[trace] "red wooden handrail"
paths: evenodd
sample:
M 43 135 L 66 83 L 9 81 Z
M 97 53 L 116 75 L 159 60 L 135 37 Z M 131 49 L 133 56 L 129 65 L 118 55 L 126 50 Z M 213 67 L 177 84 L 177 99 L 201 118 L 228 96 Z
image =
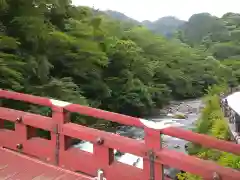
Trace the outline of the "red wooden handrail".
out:
M 194 143 L 203 145 L 205 147 L 217 149 L 223 151 L 232 153 L 238 155 L 240 155 L 240 145 L 230 142 L 222 140 L 217 139 L 213 137 L 201 134 L 195 133 L 191 131 L 179 128 L 173 127 L 169 128 L 167 128 L 162 130 L 161 133 L 167 135 L 174 137 L 175 137 L 189 141 Z
M 223 167 L 211 162 L 170 150 L 161 147 L 160 135 L 163 134 L 183 139 L 209 147 L 237 154 L 240 155 L 240 145 L 216 139 L 205 135 L 199 134 L 179 128 L 171 127 L 170 128 L 158 129 L 151 128 L 146 122 L 138 118 L 128 116 L 101 110 L 93 108 L 45 98 L 2 90 L 0 90 L 0 98 L 18 100 L 49 107 L 52 109 L 52 117 L 47 117 L 39 115 L 11 109 L 0 107 L 0 145 L 7 148 L 20 151 L 30 156 L 33 156 L 73 171 L 79 171 L 94 177 L 98 169 L 102 169 L 107 180 L 118 180 L 122 179 L 133 180 L 147 180 L 151 178 L 159 179 L 163 179 L 163 165 L 167 165 L 171 167 L 183 170 L 201 176 L 206 179 L 212 179 L 215 172 L 224 180 L 240 180 L 240 172 L 235 170 Z M 68 118 L 68 112 L 75 112 L 92 117 L 99 118 L 127 125 L 144 128 L 145 133 L 145 137 L 143 141 L 133 139 L 71 123 Z M 113 149 L 137 155 L 143 158 L 143 169 L 141 169 L 114 161 L 114 156 Z M 93 154 L 69 147 L 69 138 L 74 138 L 89 141 L 93 144 L 94 149 Z M 51 132 L 51 140 L 43 139 L 36 136 L 36 128 L 40 128 Z M 15 131 L 3 129 L 3 122 L 1 119 L 11 121 L 15 123 Z M 156 156 L 155 161 L 150 161 L 150 157 Z M 153 156 L 148 156 L 151 151 Z M 151 168 L 155 169 L 153 172 Z
M 25 94 L 9 91 L 4 90 L 0 89 L 0 98 L 10 99 L 15 100 L 26 102 L 38 105 L 47 106 L 51 106 L 52 104 L 49 100 L 48 98 L 41 97 Z

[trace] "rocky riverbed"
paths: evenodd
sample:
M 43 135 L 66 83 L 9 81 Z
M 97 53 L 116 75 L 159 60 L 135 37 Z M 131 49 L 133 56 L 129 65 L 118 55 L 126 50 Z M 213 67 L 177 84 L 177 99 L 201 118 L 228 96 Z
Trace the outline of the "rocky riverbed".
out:
M 190 129 L 194 128 L 196 121 L 198 118 L 200 114 L 200 110 L 203 105 L 202 104 L 201 100 L 188 100 L 190 101 L 179 102 L 175 102 L 171 105 L 163 110 L 164 114 L 161 114 L 161 116 L 157 117 L 148 118 L 149 121 L 160 122 L 158 123 L 167 122 L 171 122 L 172 127 L 173 126 L 180 127 L 186 129 Z M 135 127 L 123 126 L 121 126 L 117 131 L 118 134 L 129 137 L 137 139 L 141 139 L 145 136 L 143 130 Z M 186 141 L 172 137 L 168 136 L 163 136 L 163 139 L 164 145 L 171 149 L 175 149 L 182 152 L 186 152 L 184 147 L 186 143 Z M 179 117 L 179 114 L 181 118 L 176 118 L 174 117 Z
M 169 123 L 173 126 L 181 127 L 185 129 L 190 129 L 194 128 L 196 121 L 200 114 L 200 110 L 203 106 L 201 100 L 187 100 L 189 101 L 177 102 L 173 102 L 167 107 L 161 111 L 163 113 L 159 117 L 155 117 L 147 118 L 147 120 L 152 121 L 163 124 L 165 122 Z M 177 151 L 186 153 L 185 149 L 186 141 L 176 138 L 165 135 L 164 134 L 162 138 L 163 142 L 163 146 Z M 130 165 L 135 166 L 138 168 L 143 168 L 143 162 L 142 158 L 131 154 L 126 153 L 124 154 L 120 153 L 115 150 L 115 156 L 118 161 Z M 142 129 L 134 127 L 124 126 L 120 126 L 116 131 L 116 133 L 125 136 L 136 139 L 143 139 L 144 133 Z M 87 142 L 82 142 L 74 146 L 79 149 L 86 151 L 93 153 L 93 147 L 91 143 Z M 165 170 L 165 174 L 174 179 L 176 175 L 179 171 L 169 168 Z

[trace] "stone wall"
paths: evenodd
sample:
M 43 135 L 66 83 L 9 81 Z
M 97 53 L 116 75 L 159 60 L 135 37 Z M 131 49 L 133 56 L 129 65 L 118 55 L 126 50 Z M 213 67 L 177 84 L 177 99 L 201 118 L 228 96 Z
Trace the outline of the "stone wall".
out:
M 239 111 L 237 114 L 237 110 L 232 108 L 231 103 L 230 105 L 228 99 L 230 96 L 234 96 L 234 92 L 235 94 L 239 92 L 240 93 L 239 91 L 235 91 L 230 93 L 220 95 L 221 97 L 221 107 L 228 124 L 230 133 L 231 133 L 231 140 L 237 142 L 235 143 L 240 144 L 240 116 Z M 240 98 L 237 98 L 237 95 L 235 99 L 237 103 L 239 102 L 239 107 L 240 105 Z M 238 90 L 237 88 L 236 90 Z M 239 99 L 239 101 L 237 100 Z

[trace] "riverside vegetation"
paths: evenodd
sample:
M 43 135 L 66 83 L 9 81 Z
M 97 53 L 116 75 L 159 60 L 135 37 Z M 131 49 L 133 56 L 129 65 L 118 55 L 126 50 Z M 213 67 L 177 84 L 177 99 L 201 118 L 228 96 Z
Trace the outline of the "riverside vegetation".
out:
M 228 125 L 220 106 L 220 99 L 219 94 L 225 90 L 226 90 L 225 86 L 214 86 L 208 89 L 208 94 L 204 97 L 205 107 L 203 110 L 200 118 L 198 121 L 195 131 L 199 133 L 206 134 L 217 138 L 222 140 L 226 140 L 226 141 L 230 140 L 230 134 L 228 129 Z M 240 169 L 240 156 L 234 155 L 233 154 L 207 148 L 194 144 L 190 144 L 188 150 L 189 154 L 194 155 L 202 159 L 210 160 L 215 161 L 219 164 L 226 167 L 230 167 L 236 169 Z M 202 180 L 198 176 L 187 173 L 177 175 L 180 180 Z

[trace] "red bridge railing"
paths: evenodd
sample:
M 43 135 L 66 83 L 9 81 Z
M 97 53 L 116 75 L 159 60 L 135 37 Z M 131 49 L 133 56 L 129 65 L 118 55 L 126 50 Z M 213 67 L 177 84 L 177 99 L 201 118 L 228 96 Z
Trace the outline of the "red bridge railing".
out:
M 165 165 L 198 175 L 206 179 L 214 179 L 216 174 L 223 180 L 240 180 L 240 172 L 236 170 L 220 166 L 214 163 L 161 147 L 161 134 L 172 136 L 199 144 L 208 147 L 240 155 L 240 145 L 220 140 L 179 128 L 173 127 L 162 129 L 158 129 L 141 119 L 101 110 L 51 99 L 8 91 L 0 90 L 0 98 L 17 100 L 39 105 L 51 107 L 52 111 L 52 116 L 48 117 L 3 107 L 0 107 L 0 146 L 10 149 L 20 151 L 25 154 L 29 155 L 70 170 L 80 172 L 96 178 L 99 168 L 103 171 L 106 180 L 155 180 L 163 180 L 163 165 Z M 145 133 L 145 137 L 143 141 L 136 140 L 110 133 L 71 123 L 68 116 L 70 112 L 76 112 L 85 115 L 120 123 L 121 124 L 139 127 L 144 129 Z M 138 168 L 124 164 L 114 160 L 114 149 L 139 156 L 143 158 L 143 169 Z M 94 149 L 92 154 L 69 146 L 69 138 L 75 138 L 92 142 Z M 43 139 L 36 136 L 36 128 L 47 130 L 51 132 L 51 140 Z M 4 120 L 10 121 L 15 123 L 15 130 L 4 129 Z

